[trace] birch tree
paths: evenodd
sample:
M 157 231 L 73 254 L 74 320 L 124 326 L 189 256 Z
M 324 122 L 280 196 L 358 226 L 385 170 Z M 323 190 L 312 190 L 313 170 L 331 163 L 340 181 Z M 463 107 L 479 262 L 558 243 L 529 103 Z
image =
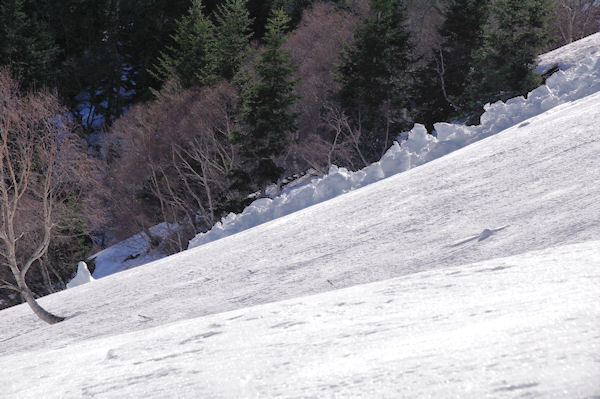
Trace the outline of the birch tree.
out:
M 88 173 L 85 153 L 80 150 L 74 128 L 65 111 L 60 105 L 56 95 L 48 91 L 25 94 L 20 93 L 18 83 L 12 78 L 8 69 L 1 69 L 0 77 L 0 268 L 8 268 L 13 279 L 0 281 L 0 288 L 17 291 L 40 319 L 52 325 L 64 319 L 51 313 L 39 305 L 34 294 L 27 284 L 27 276 L 34 265 L 42 259 L 47 252 L 54 232 L 60 227 L 60 222 L 69 218 L 69 202 L 78 201 L 77 194 L 86 188 L 82 177 Z

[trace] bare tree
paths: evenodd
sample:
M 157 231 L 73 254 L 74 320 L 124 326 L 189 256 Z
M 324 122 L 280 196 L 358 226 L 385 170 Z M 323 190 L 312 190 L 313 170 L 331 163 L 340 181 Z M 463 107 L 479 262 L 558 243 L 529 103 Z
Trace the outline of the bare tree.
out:
M 298 28 L 290 35 L 284 46 L 290 53 L 294 62 L 299 66 L 295 77 L 300 81 L 295 90 L 300 97 L 295 109 L 299 114 L 296 139 L 290 146 L 284 163 L 288 173 L 303 172 L 308 166 L 325 173 L 333 161 L 348 167 L 352 162 L 352 151 L 348 151 L 347 143 L 337 132 L 330 129 L 329 122 L 322 119 L 322 114 L 332 92 L 336 91 L 339 85 L 331 75 L 339 61 L 339 55 L 345 45 L 353 41 L 353 33 L 361 18 L 365 17 L 369 11 L 368 2 L 361 0 L 348 2 L 348 8 L 342 9 L 331 3 L 317 2 L 310 8 L 305 11 Z
M 435 62 L 436 66 L 435 70 L 438 76 L 440 85 L 442 92 L 444 98 L 451 107 L 456 111 L 460 110 L 451 99 L 448 95 L 446 87 L 446 69 L 443 52 L 441 48 L 439 48 L 436 55 L 434 57 Z
M 68 220 L 71 212 L 67 203 L 77 199 L 77 187 L 83 188 L 82 179 L 86 172 L 86 154 L 80 149 L 73 125 L 65 109 L 61 107 L 55 94 L 45 91 L 23 95 L 19 91 L 18 82 L 11 78 L 10 71 L 4 67 L 0 72 L 0 267 L 10 269 L 13 281 L 1 280 L 0 287 L 18 292 L 40 319 L 51 324 L 62 321 L 62 317 L 51 314 L 39 305 L 27 283 L 27 274 L 46 254 L 54 233 L 62 221 Z
M 354 152 L 353 156 L 347 157 L 350 162 L 352 167 L 354 168 L 353 162 L 351 160 L 356 157 L 360 160 L 361 168 L 369 165 L 369 163 L 361 148 L 360 143 L 363 132 L 360 115 L 357 118 L 356 124 L 352 124 L 348 116 L 343 112 L 339 106 L 328 104 L 325 108 L 322 119 L 328 126 L 330 130 L 334 133 L 335 137 L 332 142 L 332 146 L 339 142 L 344 143 L 347 145 L 350 144 Z M 330 155 L 333 151 L 333 146 L 330 152 Z
M 416 45 L 414 49 L 418 57 L 425 59 L 432 50 L 440 45 L 441 38 L 439 34 L 439 28 L 443 22 L 444 18 L 444 13 L 449 2 L 446 0 L 406 0 L 408 20 L 408 26 L 414 38 Z
M 236 88 L 225 82 L 214 87 L 162 93 L 157 99 L 149 103 L 136 106 L 114 124 L 110 136 L 120 144 L 119 157 L 111 166 L 114 192 L 113 209 L 119 229 L 129 234 L 142 230 L 150 237 L 149 227 L 165 221 L 167 227 L 177 225 L 179 229 L 172 229 L 168 244 L 173 247 L 165 252 L 184 250 L 187 246 L 187 240 L 197 233 L 211 227 L 220 218 L 219 207 L 221 202 L 231 194 L 229 174 L 238 164 L 237 147 L 231 144 L 229 138 L 237 128 L 234 116 L 237 102 Z
M 555 0 L 555 27 L 559 34 L 561 39 L 560 45 L 567 44 L 596 32 L 600 29 L 600 3 L 596 0 Z

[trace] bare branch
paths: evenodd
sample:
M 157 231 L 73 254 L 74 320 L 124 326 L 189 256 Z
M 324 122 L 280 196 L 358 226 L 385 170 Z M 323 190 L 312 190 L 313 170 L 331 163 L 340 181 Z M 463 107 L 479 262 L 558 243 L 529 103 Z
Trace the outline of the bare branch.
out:
M 455 111 L 459 111 L 459 108 L 455 105 L 453 101 L 451 101 L 447 94 L 446 88 L 445 75 L 446 72 L 443 53 L 441 47 L 439 50 L 439 58 L 435 56 L 436 65 L 436 69 L 438 76 L 440 80 L 440 84 L 444 98 L 448 103 Z
M 21 290 L 17 287 L 10 285 L 0 285 L 0 289 L 6 289 L 15 291 L 21 293 Z

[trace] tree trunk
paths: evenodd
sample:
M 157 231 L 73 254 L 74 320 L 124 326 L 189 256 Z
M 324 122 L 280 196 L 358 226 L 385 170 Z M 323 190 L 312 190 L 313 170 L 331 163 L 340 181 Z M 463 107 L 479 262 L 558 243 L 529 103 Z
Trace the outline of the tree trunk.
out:
M 55 324 L 64 320 L 64 318 L 53 314 L 47 311 L 39 305 L 37 301 L 35 300 L 34 295 L 27 285 L 24 278 L 19 274 L 15 274 L 15 278 L 22 297 L 27 303 L 35 314 L 42 320 L 49 324 Z
M 23 297 L 34 313 L 42 320 L 50 324 L 55 324 L 64 320 L 64 317 L 57 316 L 47 311 L 38 304 L 33 295 L 28 289 L 24 289 L 21 293 Z

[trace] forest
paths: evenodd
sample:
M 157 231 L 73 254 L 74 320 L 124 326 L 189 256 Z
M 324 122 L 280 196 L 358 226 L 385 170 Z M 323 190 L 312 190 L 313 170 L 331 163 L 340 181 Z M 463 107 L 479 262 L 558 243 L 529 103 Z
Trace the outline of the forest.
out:
M 183 251 L 194 234 L 207 230 L 229 212 L 238 212 L 257 198 L 274 195 L 295 178 L 306 174 L 323 175 L 332 164 L 355 170 L 374 162 L 414 123 L 423 123 L 433 135 L 436 121 L 477 124 L 485 104 L 522 95 L 543 84 L 545 75 L 536 70 L 537 55 L 598 31 L 600 27 L 600 4 L 593 0 L 190 0 L 0 0 L 0 271 L 0 309 L 25 301 L 33 307 L 37 298 L 63 289 L 76 270 L 77 262 L 104 247 L 138 232 L 145 232 L 151 244 L 166 254 Z M 169 229 L 168 237 L 155 237 L 149 229 L 163 222 Z

